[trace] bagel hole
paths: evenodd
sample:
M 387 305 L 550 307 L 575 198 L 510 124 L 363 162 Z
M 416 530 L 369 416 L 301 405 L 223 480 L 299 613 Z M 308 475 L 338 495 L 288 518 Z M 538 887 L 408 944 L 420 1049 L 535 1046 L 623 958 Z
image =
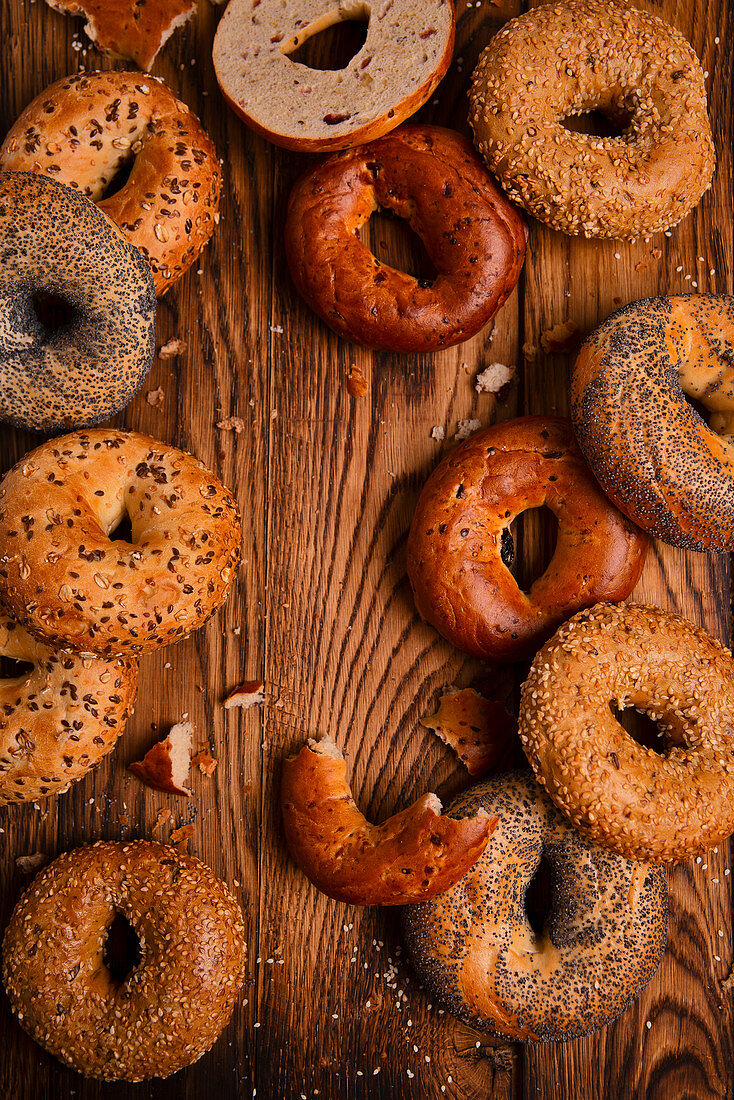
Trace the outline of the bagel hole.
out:
M 420 237 L 413 230 L 407 221 L 387 210 L 381 208 L 372 215 L 367 225 L 362 227 L 360 237 L 382 264 L 409 275 L 416 279 L 422 288 L 428 288 L 434 283 L 438 273 L 430 258 Z
M 103 951 L 103 961 L 113 979 L 121 984 L 133 969 L 139 964 L 141 957 L 140 939 L 129 921 L 122 913 L 117 913 L 108 929 Z
M 25 661 L 2 655 L 0 658 L 0 680 L 10 680 L 27 677 L 33 671 L 34 665 L 30 662 Z
M 529 509 L 519 514 L 509 528 L 514 544 L 514 561 L 511 570 L 522 592 L 528 593 L 537 579 L 541 577 L 548 567 L 555 552 L 558 534 L 558 523 L 555 515 L 546 505 L 539 508 Z
M 649 715 L 632 707 L 621 709 L 612 701 L 610 707 L 612 715 L 625 731 L 635 742 L 659 755 L 663 755 L 666 747 L 666 731 L 659 726 Z
M 116 527 L 109 535 L 110 541 L 123 542 L 130 544 L 134 543 L 131 521 L 129 516 L 126 511 Z
M 53 332 L 67 327 L 73 323 L 77 314 L 76 307 L 68 300 L 58 295 L 42 292 L 37 292 L 31 296 L 31 305 L 38 320 L 45 330 Z
M 101 202 L 117 194 L 125 187 L 129 180 L 136 158 L 135 154 L 130 151 L 129 155 L 119 162 L 112 176 L 105 186 L 104 190 L 96 201 Z
M 550 863 L 544 851 L 525 892 L 524 905 L 526 915 L 536 938 L 541 938 L 552 907 L 552 875 Z
M 560 120 L 561 125 L 570 132 L 605 138 L 615 138 L 622 137 L 630 127 L 632 117 L 627 112 L 612 116 L 596 108 L 586 111 L 566 116 Z
M 346 68 L 363 47 L 366 41 L 369 23 L 369 17 L 357 17 L 339 20 L 322 30 L 309 36 L 307 26 L 304 32 L 307 36 L 294 50 L 285 52 L 292 61 L 315 70 L 336 71 Z

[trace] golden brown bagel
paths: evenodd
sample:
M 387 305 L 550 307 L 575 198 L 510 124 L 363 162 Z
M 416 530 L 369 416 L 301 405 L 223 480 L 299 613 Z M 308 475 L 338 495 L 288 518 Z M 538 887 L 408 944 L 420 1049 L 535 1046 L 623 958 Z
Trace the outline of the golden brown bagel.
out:
M 563 232 L 591 237 L 633 238 L 666 229 L 678 223 L 698 202 L 712 180 L 715 158 L 707 107 L 704 75 L 696 54 L 681 33 L 653 14 L 607 0 L 555 0 L 511 20 L 497 33 L 481 55 L 475 71 L 470 95 L 472 124 L 477 147 L 511 198 L 542 221 Z M 620 135 L 606 138 L 568 130 L 562 120 L 597 109 L 619 125 Z
M 441 803 L 434 794 L 428 794 L 378 826 L 369 823 L 356 806 L 346 779 L 346 762 L 335 744 L 327 739 L 309 741 L 297 755 L 285 758 L 281 786 L 281 803 L 286 841 L 293 858 L 313 884 L 330 897 L 358 905 L 400 905 L 431 898 L 454 884 L 481 855 L 498 821 L 481 811 L 460 821 L 441 815 Z
M 196 9 L 196 0 L 103 0 L 46 0 L 50 7 L 66 14 L 84 16 L 87 20 L 85 31 L 99 50 L 112 56 L 132 60 L 143 69 L 149 69 L 158 53 L 175 29 L 192 17 Z
M 129 843 L 99 843 L 65 853 L 39 873 L 15 907 L 3 941 L 3 977 L 8 997 L 20 1023 L 37 1043 L 79 1073 L 100 1079 L 136 1081 L 167 1076 L 198 1060 L 213 1044 L 229 1020 L 245 976 L 247 950 L 241 908 L 226 886 L 200 861 L 171 847 L 142 840 Z M 138 939 L 139 960 L 121 980 L 108 969 L 105 945 L 116 916 L 124 918 Z
M 734 830 L 734 660 L 729 650 L 696 626 L 676 615 L 651 607 L 601 605 L 582 612 L 563 625 L 538 654 L 522 689 L 519 728 L 522 745 L 538 779 L 558 807 L 588 839 L 631 859 L 674 861 L 691 858 L 724 841 Z M 638 744 L 617 721 L 610 706 L 623 710 L 632 706 L 644 711 L 657 722 L 664 739 L 659 753 Z
M 566 616 L 601 599 L 624 600 L 639 579 L 647 549 L 647 538 L 602 495 L 575 443 L 569 420 L 553 417 L 526 417 L 499 423 L 471 437 L 446 456 L 423 487 L 408 537 L 407 568 L 419 613 L 455 646 L 475 656 L 496 661 L 513 660 L 532 653 Z M 545 505 L 554 512 L 559 524 L 556 549 L 549 565 L 527 594 L 520 589 L 504 559 L 506 549 L 513 550 L 509 525 L 524 510 Z
M 584 455 L 607 495 L 640 526 L 667 543 L 697 551 L 734 550 L 734 296 L 702 294 L 649 299 L 633 302 L 614 313 L 588 337 L 573 367 L 570 390 L 571 417 Z M 710 414 L 709 427 L 686 398 L 696 399 Z
M 290 194 L 285 231 L 286 252 L 294 284 L 307 302 L 333 330 L 346 339 L 372 347 L 398 351 L 433 351 L 467 340 L 485 326 L 514 289 L 524 260 L 527 232 L 519 212 L 506 201 L 464 137 L 436 126 L 407 126 L 369 145 L 333 156 L 304 175 Z M 380 262 L 359 237 L 359 230 L 380 207 L 404 218 L 421 239 L 438 273 L 432 285 Z

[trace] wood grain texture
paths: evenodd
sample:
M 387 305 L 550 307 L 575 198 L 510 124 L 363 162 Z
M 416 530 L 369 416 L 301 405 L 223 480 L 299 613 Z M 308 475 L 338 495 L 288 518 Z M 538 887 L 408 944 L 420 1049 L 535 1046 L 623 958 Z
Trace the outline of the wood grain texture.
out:
M 428 1002 L 400 956 L 396 913 L 354 909 L 319 896 L 289 860 L 282 844 L 277 802 L 280 762 L 309 735 L 328 731 L 347 753 L 355 797 L 377 821 L 429 789 L 447 799 L 467 782 L 447 749 L 418 723 L 447 684 L 475 682 L 515 704 L 525 665 L 492 670 L 456 652 L 416 617 L 405 575 L 405 538 L 425 475 L 449 448 L 459 420 L 473 415 L 484 423 L 526 412 L 565 413 L 569 356 L 544 356 L 540 333 L 568 317 L 588 331 L 623 301 L 698 285 L 701 290 L 732 291 L 731 6 L 724 0 L 646 2 L 688 34 L 707 68 L 719 165 L 713 189 L 696 212 L 668 237 L 626 245 L 568 239 L 533 223 L 522 283 L 490 328 L 467 344 L 431 357 L 376 354 L 339 342 L 300 302 L 288 279 L 280 236 L 288 187 L 311 159 L 278 150 L 252 135 L 221 102 L 213 75 L 210 46 L 221 10 L 202 0 L 198 18 L 173 38 L 154 67 L 202 118 L 224 161 L 223 223 L 199 264 L 162 300 L 157 321 L 158 346 L 177 335 L 188 345 L 178 359 L 157 359 L 142 391 L 117 422 L 192 450 L 235 489 L 244 519 L 243 567 L 225 610 L 185 644 L 143 659 L 136 715 L 115 754 L 66 795 L 32 806 L 0 810 L 0 921 L 3 927 L 23 882 L 14 857 L 37 851 L 49 854 L 99 837 L 166 836 L 184 819 L 194 821 L 193 850 L 230 884 L 245 908 L 251 952 L 249 986 L 229 1028 L 209 1056 L 169 1081 L 133 1086 L 87 1083 L 49 1058 L 14 1023 L 4 996 L 0 1004 L 0 1097 L 228 1100 L 234 1098 L 352 1100 L 565 1098 L 572 1100 L 734 1097 L 732 995 L 720 985 L 732 967 L 732 900 L 728 850 L 672 871 L 670 947 L 651 987 L 617 1023 L 584 1041 L 541 1047 L 510 1046 L 476 1034 Z M 93 49 L 82 56 L 70 46 L 81 25 L 29 0 L 0 0 L 0 123 L 5 131 L 34 94 L 79 66 L 110 67 Z M 728 560 L 655 546 L 634 596 L 680 611 L 726 640 L 731 634 Z M 220 763 L 212 779 L 193 773 L 194 799 L 175 799 L 143 788 L 124 768 L 186 711 Z M 495 29 L 524 5 L 486 0 L 477 7 L 460 3 L 455 60 L 446 79 L 419 117 L 466 131 L 466 89 L 473 64 Z M 369 240 L 377 254 L 409 269 L 421 260 L 408 234 L 388 219 L 372 219 Z M 531 512 L 516 532 L 525 576 L 540 568 L 552 537 L 541 516 Z M 519 364 L 518 376 L 502 404 L 473 390 L 475 373 L 494 360 Z M 221 699 L 241 678 L 265 679 L 268 702 L 261 712 L 222 711 Z M 3 428 L 0 443 L 3 470 L 33 444 L 31 436 Z M 370 379 L 366 398 L 351 398 L 345 382 L 352 362 Z M 216 421 L 233 414 L 245 421 L 241 434 L 217 430 Z M 144 395 L 159 386 L 165 391 L 161 408 L 149 406 Z M 154 827 L 161 806 L 174 810 L 170 823 Z M 434 424 L 446 428 L 445 444 L 430 438 Z

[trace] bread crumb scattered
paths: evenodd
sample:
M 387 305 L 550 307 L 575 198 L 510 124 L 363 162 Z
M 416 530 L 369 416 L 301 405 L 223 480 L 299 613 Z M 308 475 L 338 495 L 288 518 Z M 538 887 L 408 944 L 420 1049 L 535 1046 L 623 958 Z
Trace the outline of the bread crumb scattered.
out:
M 463 419 L 458 422 L 457 426 L 457 430 L 454 437 L 456 441 L 461 441 L 469 437 L 481 428 L 481 421 L 477 419 Z
M 146 401 L 150 406 L 155 408 L 160 407 L 163 403 L 165 394 L 161 387 L 158 387 L 157 389 L 149 391 L 146 395 Z
M 522 347 L 522 350 L 524 358 L 529 361 L 534 361 L 537 356 L 537 345 L 531 342 L 525 342 Z
M 212 776 L 218 764 L 217 760 L 213 758 L 207 747 L 200 750 L 192 757 L 191 762 L 192 766 L 198 766 L 201 772 L 208 776 Z
M 221 430 L 226 431 L 233 431 L 239 434 L 244 430 L 245 426 L 244 420 L 236 416 L 229 416 L 216 423 L 216 427 Z
M 235 707 L 239 707 L 247 709 L 265 702 L 264 683 L 260 680 L 255 680 L 244 682 L 236 688 L 225 699 L 223 705 L 225 709 L 231 709 Z
M 350 367 L 347 385 L 350 395 L 356 398 L 366 396 L 368 391 L 368 382 L 366 377 L 360 367 L 353 363 Z
M 445 438 L 445 430 L 443 426 L 439 425 L 434 425 L 431 430 L 431 438 L 437 441 L 443 441 Z
M 170 836 L 170 842 L 175 846 L 177 846 L 188 842 L 193 836 L 194 828 L 192 823 L 188 823 L 175 830 L 173 830 Z
M 475 388 L 478 393 L 496 394 L 511 381 L 515 373 L 515 368 L 495 361 L 476 376 Z
M 176 357 L 186 350 L 186 342 L 177 337 L 172 339 L 159 348 L 158 355 L 159 359 L 167 359 Z
M 556 353 L 563 353 L 572 352 L 579 342 L 580 332 L 579 326 L 574 321 L 570 320 L 553 326 L 541 333 L 541 346 L 545 352 Z

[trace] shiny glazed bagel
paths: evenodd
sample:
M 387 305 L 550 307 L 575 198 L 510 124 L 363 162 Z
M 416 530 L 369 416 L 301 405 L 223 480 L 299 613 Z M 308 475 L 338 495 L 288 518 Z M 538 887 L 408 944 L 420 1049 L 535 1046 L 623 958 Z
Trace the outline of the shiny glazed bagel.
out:
M 478 657 L 500 662 L 528 656 L 570 613 L 603 599 L 618 601 L 628 596 L 640 576 L 647 550 L 647 538 L 604 497 L 588 469 L 574 439 L 569 420 L 538 416 L 500 422 L 464 441 L 443 459 L 426 483 L 418 501 L 407 543 L 407 569 L 419 613 L 456 647 Z M 510 523 L 524 510 L 546 505 L 558 519 L 557 547 L 548 566 L 527 593 L 521 590 L 509 567 L 515 555 Z
M 21 1025 L 38 1044 L 79 1073 L 104 1080 L 137 1081 L 169 1075 L 195 1062 L 212 1046 L 230 1018 L 245 976 L 247 947 L 240 905 L 221 881 L 200 861 L 174 848 L 142 840 L 129 843 L 99 843 L 65 853 L 39 873 L 15 907 L 3 941 L 3 978 L 10 1003 Z M 121 981 L 108 967 L 105 948 L 111 927 L 118 916 L 125 919 L 137 939 L 139 958 Z
M 162 296 L 199 256 L 218 222 L 221 170 L 215 147 L 194 114 L 159 79 L 134 72 L 98 72 L 65 77 L 47 88 L 29 104 L 7 135 L 0 150 L 0 169 L 45 174 L 60 182 L 83 191 L 120 229 L 127 239 L 144 254 L 152 270 L 157 295 Z M 103 197 L 117 174 L 127 169 L 130 175 L 122 188 L 108 197 Z
M 234 499 L 218 478 L 188 453 L 138 433 L 98 429 L 53 439 L 24 457 L 0 482 L 0 580 L 6 605 L 31 634 L 52 644 L 105 655 L 139 653 L 177 642 L 204 623 L 224 601 L 239 560 L 241 525 Z M 131 543 L 115 539 L 115 532 L 126 516 L 131 523 Z
M 133 397 L 150 368 L 154 351 L 155 294 L 150 271 L 140 252 L 125 240 L 116 226 L 81 193 L 47 177 L 24 173 L 0 174 L 0 419 L 33 431 L 53 432 L 97 423 L 117 413 Z M 45 322 L 42 304 L 48 298 L 64 302 L 71 316 L 59 328 Z
M 725 551 L 734 549 L 734 296 L 701 294 L 647 299 L 631 303 L 613 314 L 587 338 L 573 368 L 570 389 L 571 418 L 583 452 L 602 488 L 618 507 L 643 528 L 665 542 L 691 550 Z M 686 399 L 696 399 L 710 414 L 709 426 Z
M 664 951 L 667 934 L 667 884 L 664 868 L 627 861 L 587 842 L 561 816 L 527 771 L 493 777 L 468 790 L 447 808 L 451 814 L 475 813 L 480 807 L 500 819 L 490 847 L 454 887 L 431 902 L 407 907 L 401 912 L 404 936 L 415 970 L 431 996 L 439 998 L 453 1014 L 472 1026 L 509 1039 L 536 1042 L 566 1040 L 583 1036 L 613 1021 L 630 1005 L 654 975 Z M 544 856 L 550 876 L 550 907 L 542 932 L 531 927 L 526 910 L 526 894 Z
M 483 328 L 514 289 L 524 260 L 527 232 L 520 214 L 502 195 L 467 141 L 452 131 L 432 126 L 408 126 L 368 145 L 333 156 L 304 175 L 290 194 L 285 231 L 286 252 L 294 284 L 307 302 L 333 330 L 346 339 L 375 348 L 408 352 L 435 351 L 467 340 Z M 380 262 L 358 235 L 372 214 L 382 207 L 405 219 L 422 241 L 438 275 L 430 284 Z
M 631 859 L 674 861 L 689 859 L 725 841 L 734 831 L 734 660 L 728 649 L 682 617 L 652 607 L 600 605 L 578 614 L 558 630 L 536 657 L 521 692 L 519 731 L 523 747 L 538 779 L 557 806 L 588 839 Z M 661 734 L 660 753 L 645 747 L 631 737 L 615 718 L 612 708 L 642 710 L 657 723 Z
M 33 666 L 31 670 L 10 678 L 0 678 L 0 804 L 32 801 L 65 791 L 110 752 L 123 732 L 133 709 L 138 669 L 136 660 L 122 657 L 106 658 L 52 649 L 34 639 L 8 616 L 0 612 L 0 655 Z
M 607 0 L 556 0 L 509 21 L 494 37 L 479 58 L 470 92 L 471 118 L 477 147 L 511 198 L 553 228 L 569 234 L 626 239 L 647 236 L 676 224 L 694 208 L 711 182 L 715 161 L 703 71 L 697 56 L 683 35 L 654 14 Z M 618 136 L 607 137 L 571 132 L 563 120 L 594 110 L 602 112 L 622 129 Z

